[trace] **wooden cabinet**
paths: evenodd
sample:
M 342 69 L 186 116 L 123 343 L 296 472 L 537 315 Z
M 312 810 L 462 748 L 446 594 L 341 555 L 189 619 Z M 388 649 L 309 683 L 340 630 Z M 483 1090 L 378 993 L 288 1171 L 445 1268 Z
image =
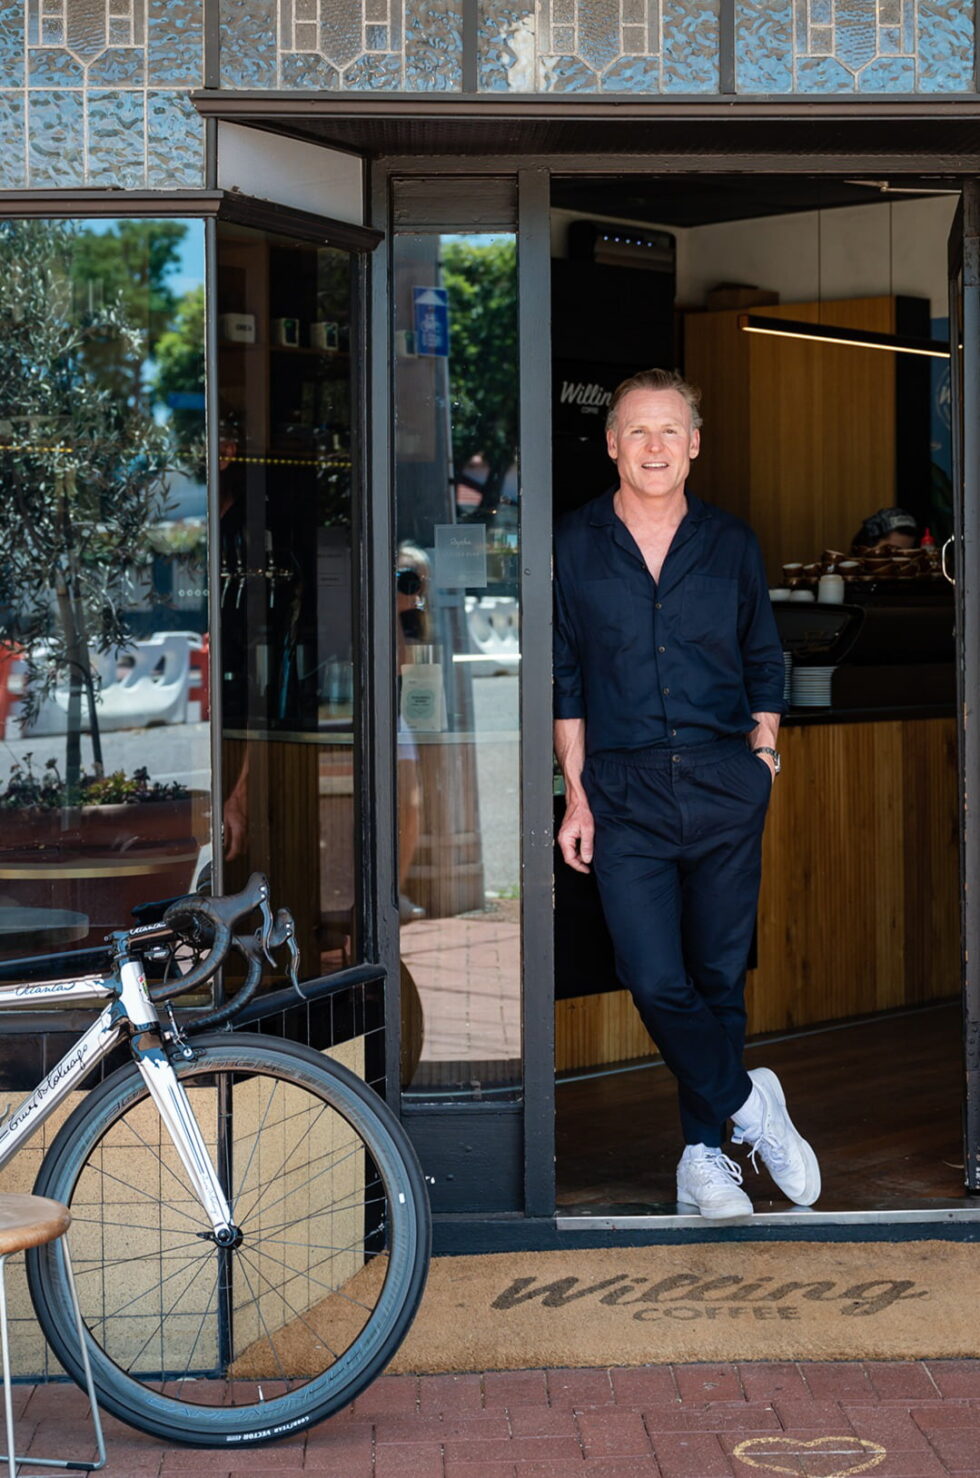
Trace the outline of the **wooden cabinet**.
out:
M 771 582 L 777 582 L 783 561 L 817 559 L 825 548 L 847 550 L 864 517 L 878 508 L 899 503 L 925 513 L 929 490 L 928 360 L 876 350 L 747 333 L 738 328 L 739 311 L 688 313 L 684 318 L 684 363 L 686 376 L 702 390 L 705 423 L 700 456 L 694 465 L 690 485 L 697 494 L 749 521 L 761 542 Z M 889 296 L 814 303 L 795 303 L 758 309 L 761 316 L 873 330 L 928 335 L 928 303 Z
M 956 738 L 954 717 L 942 718 L 790 726 L 779 734 L 784 770 L 774 788 L 764 840 L 763 883 L 758 914 L 758 967 L 748 975 L 749 1034 L 778 1032 L 956 996 L 960 975 Z M 650 1040 L 626 991 L 556 1002 L 556 1070 L 649 1056 Z

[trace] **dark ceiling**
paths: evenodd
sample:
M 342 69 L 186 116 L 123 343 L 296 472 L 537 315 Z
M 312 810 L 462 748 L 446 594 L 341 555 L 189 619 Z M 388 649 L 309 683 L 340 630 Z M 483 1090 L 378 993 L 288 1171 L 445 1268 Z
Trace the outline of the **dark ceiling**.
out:
M 914 188 L 920 182 L 933 190 L 945 187 L 955 189 L 955 184 L 935 179 L 919 182 L 907 177 L 895 182 L 901 185 L 901 193 L 881 192 L 875 175 L 854 176 L 872 182 L 864 185 L 826 177 L 802 175 L 716 176 L 671 176 L 592 178 L 557 177 L 552 184 L 552 205 L 581 213 L 681 227 L 864 204 L 885 200 L 908 200 L 921 193 Z
M 980 107 L 916 106 L 916 115 L 871 116 L 865 103 L 831 114 L 797 100 L 789 111 L 767 105 L 753 113 L 731 108 L 689 117 L 670 107 L 638 114 L 627 104 L 609 103 L 586 118 L 569 99 L 549 113 L 541 113 L 542 100 L 509 103 L 388 99 L 308 95 L 303 98 L 202 92 L 194 100 L 205 115 L 246 123 L 374 158 L 395 158 L 415 173 L 431 158 L 434 170 L 448 166 L 465 173 L 467 160 L 501 160 L 503 170 L 539 162 L 552 169 L 554 204 L 585 213 L 681 227 L 913 197 L 906 193 L 956 187 L 959 178 L 980 173 Z M 873 182 L 888 180 L 903 193 L 882 193 Z

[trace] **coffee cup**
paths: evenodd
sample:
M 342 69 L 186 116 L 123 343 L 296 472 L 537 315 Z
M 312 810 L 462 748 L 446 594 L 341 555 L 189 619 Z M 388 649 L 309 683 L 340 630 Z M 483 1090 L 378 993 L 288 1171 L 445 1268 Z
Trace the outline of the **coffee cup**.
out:
M 768 593 L 771 602 L 776 603 L 784 602 L 790 599 L 791 593 L 790 588 L 770 588 Z
M 827 604 L 842 604 L 844 600 L 844 580 L 841 575 L 830 573 L 822 576 L 818 581 L 817 598 L 820 603 Z
M 814 594 L 811 590 L 797 589 L 793 589 L 789 596 L 789 600 L 796 603 L 813 602 L 816 600 Z

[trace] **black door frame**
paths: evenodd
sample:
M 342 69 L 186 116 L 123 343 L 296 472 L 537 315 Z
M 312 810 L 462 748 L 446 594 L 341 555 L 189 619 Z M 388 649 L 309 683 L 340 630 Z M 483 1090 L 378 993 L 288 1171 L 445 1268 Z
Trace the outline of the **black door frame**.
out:
M 555 1202 L 553 1131 L 553 1012 L 542 1008 L 542 982 L 550 994 L 553 965 L 553 935 L 541 922 L 550 917 L 552 881 L 552 818 L 551 713 L 539 700 L 551 684 L 551 438 L 533 434 L 535 427 L 550 426 L 550 324 L 549 173 L 524 161 L 517 166 L 481 167 L 464 173 L 511 178 L 517 186 L 516 217 L 506 225 L 518 234 L 518 299 L 539 305 L 533 319 L 522 313 L 519 323 L 521 533 L 519 590 L 521 629 L 537 633 L 532 650 L 523 649 L 520 669 L 522 1014 L 524 1093 L 518 1104 L 462 1103 L 454 1107 L 402 1105 L 400 1085 L 400 976 L 397 860 L 394 846 L 379 848 L 376 937 L 386 976 L 386 1044 L 388 1099 L 400 1111 L 423 1161 L 435 1206 L 487 1205 L 496 1194 L 505 1214 L 551 1219 Z M 394 664 L 393 525 L 391 250 L 392 234 L 399 229 L 492 230 L 507 224 L 482 212 L 476 191 L 472 219 L 448 219 L 443 208 L 435 225 L 416 214 L 427 183 L 446 172 L 418 158 L 405 168 L 373 168 L 370 223 L 386 237 L 372 262 L 373 345 L 370 400 L 374 492 L 370 555 L 374 572 L 370 617 L 376 689 L 369 707 L 374 727 L 375 798 L 379 834 L 397 837 L 394 687 L 382 678 Z M 412 182 L 411 202 L 392 220 L 392 184 Z M 532 496 L 532 489 L 547 489 L 547 496 Z
M 521 736 L 523 990 L 525 1085 L 521 1135 L 506 1139 L 513 1153 L 523 1147 L 524 1212 L 496 1215 L 436 1215 L 436 1248 L 443 1251 L 492 1250 L 508 1246 L 568 1245 L 554 1202 L 554 1130 L 551 715 L 550 710 L 550 583 L 539 576 L 551 564 L 550 449 L 551 402 L 547 328 L 550 324 L 550 183 L 553 175 L 636 176 L 661 174 L 794 173 L 843 177 L 870 166 L 856 141 L 853 153 L 831 157 L 769 152 L 758 155 L 711 153 L 702 155 L 505 155 L 496 156 L 390 155 L 371 164 L 371 226 L 389 232 L 389 182 L 393 176 L 514 176 L 519 183 L 522 523 L 522 630 L 535 638 L 522 641 Z M 391 585 L 392 536 L 390 414 L 390 331 L 388 241 L 374 254 L 372 288 L 371 438 L 373 469 L 372 614 L 376 677 L 390 670 L 393 659 Z M 980 204 L 974 202 L 972 221 L 972 332 L 963 389 L 979 412 L 967 424 L 968 512 L 958 532 L 968 574 L 961 584 L 960 666 L 964 693 L 980 692 L 980 621 L 976 587 L 980 573 L 980 280 Z M 390 847 L 379 866 L 378 940 L 388 977 L 388 1098 L 399 1101 L 397 878 Z M 964 966 L 967 1063 L 968 1191 L 980 1191 L 980 968 Z M 809 1213 L 805 1224 L 765 1225 L 761 1217 L 754 1236 L 818 1238 L 840 1236 L 842 1227 L 910 1221 L 919 1225 L 980 1215 L 968 1199 L 961 1212 Z M 393 693 L 380 682 L 372 705 L 377 745 L 374 760 L 379 835 L 396 836 Z M 962 851 L 967 883 L 962 904 L 964 939 L 974 963 L 980 958 L 980 830 L 966 809 Z M 673 1217 L 578 1230 L 574 1241 L 641 1242 L 705 1236 L 672 1227 Z M 888 174 L 942 174 L 968 191 L 970 178 L 948 153 L 888 159 Z M 961 774 L 980 778 L 980 736 L 967 726 L 960 706 L 963 739 Z M 466 1106 L 459 1114 L 475 1117 L 481 1108 Z M 548 497 L 534 499 L 533 489 L 547 487 Z
M 980 828 L 977 824 L 975 798 L 980 768 L 980 734 L 977 730 L 977 697 L 980 690 L 980 623 L 978 619 L 980 532 L 980 415 L 966 415 L 966 406 L 980 406 L 980 180 L 967 178 L 949 237 L 950 321 L 954 507 L 953 562 L 956 588 L 958 733 L 959 737 L 961 919 L 964 1050 L 964 1176 L 967 1194 L 980 1195 L 980 904 Z

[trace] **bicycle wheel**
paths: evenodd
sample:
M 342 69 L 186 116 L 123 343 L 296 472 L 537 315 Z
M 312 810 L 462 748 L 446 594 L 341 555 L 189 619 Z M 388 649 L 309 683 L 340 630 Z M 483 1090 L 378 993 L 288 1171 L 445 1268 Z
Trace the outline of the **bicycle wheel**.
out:
M 344 1407 L 386 1366 L 406 1333 L 422 1296 L 428 1262 L 430 1225 L 424 1181 L 408 1138 L 383 1102 L 357 1076 L 310 1048 L 254 1034 L 225 1034 L 194 1039 L 195 1060 L 176 1066 L 221 1178 L 242 1239 L 235 1249 L 220 1249 L 135 1065 L 124 1066 L 86 1097 L 59 1132 L 42 1164 L 35 1191 L 68 1204 L 72 1215 L 71 1250 L 96 1387 L 103 1406 L 125 1422 L 166 1440 L 201 1446 L 254 1445 L 302 1430 Z M 68 1281 L 59 1243 L 31 1250 L 27 1273 L 38 1319 L 55 1354 L 76 1380 L 82 1381 L 78 1349 L 72 1345 Z

